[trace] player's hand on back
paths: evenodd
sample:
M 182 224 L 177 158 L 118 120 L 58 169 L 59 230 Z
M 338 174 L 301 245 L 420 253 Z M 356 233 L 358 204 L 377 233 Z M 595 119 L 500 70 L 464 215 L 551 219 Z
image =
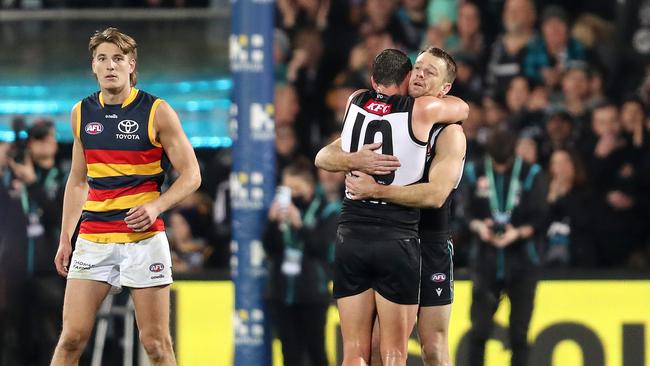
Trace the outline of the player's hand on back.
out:
M 375 198 L 376 191 L 379 185 L 372 176 L 359 171 L 354 171 L 347 175 L 345 182 L 348 195 L 354 200 L 362 200 L 371 198 Z
M 136 232 L 141 232 L 147 230 L 155 221 L 160 213 L 156 206 L 151 203 L 148 203 L 143 205 L 135 207 L 129 210 L 125 219 L 124 220 L 127 224 L 130 229 Z
M 62 276 L 66 278 L 69 270 L 69 264 L 72 251 L 71 243 L 62 241 L 59 244 L 57 252 L 55 256 L 54 262 L 57 272 Z
M 353 164 L 357 169 L 367 174 L 376 175 L 387 175 L 398 169 L 401 165 L 398 158 L 392 155 L 382 154 L 375 152 L 381 147 L 382 143 L 364 144 L 360 150 L 352 154 Z

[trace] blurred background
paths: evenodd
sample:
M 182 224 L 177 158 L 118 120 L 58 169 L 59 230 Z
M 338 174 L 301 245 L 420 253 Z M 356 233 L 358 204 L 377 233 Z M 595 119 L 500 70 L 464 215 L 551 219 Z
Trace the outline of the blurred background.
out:
M 643 0 L 602 1 L 519 0 L 277 0 L 273 41 L 275 88 L 275 128 L 278 184 L 294 175 L 313 187 L 293 202 L 300 211 L 319 199 L 318 223 L 301 239 L 312 248 L 303 259 L 329 273 L 344 176 L 314 171 L 311 163 L 318 149 L 338 136 L 348 96 L 356 89 L 369 87 L 368 69 L 377 52 L 395 46 L 415 58 L 425 44 L 445 48 L 458 62 L 458 76 L 450 93 L 470 103 L 470 117 L 462 124 L 468 140 L 467 162 L 481 162 L 490 129 L 506 128 L 517 135 L 517 154 L 527 163 L 539 165 L 546 185 L 547 222 L 535 241 L 542 273 L 530 333 L 535 365 L 650 365 L 650 140 L 650 2 Z M 59 332 L 64 280 L 56 275 L 52 260 L 57 249 L 63 189 L 70 163 L 72 137 L 68 115 L 75 102 L 97 90 L 86 45 L 92 32 L 114 25 L 138 41 L 138 88 L 166 99 L 179 114 L 202 167 L 203 183 L 199 191 L 164 216 L 174 260 L 173 331 L 180 365 L 219 365 L 232 363 L 233 322 L 232 315 L 230 195 L 231 144 L 229 114 L 232 85 L 229 68 L 230 2 L 225 0 L 0 0 L 0 267 L 0 365 L 46 365 Z M 462 366 L 463 340 L 469 327 L 470 275 L 473 241 L 466 219 L 467 184 L 465 179 L 455 196 L 453 215 L 456 284 L 450 340 L 453 358 Z M 296 304 L 315 305 L 328 319 L 321 331 L 329 364 L 335 364 L 341 353 L 337 314 L 328 296 L 308 295 L 290 303 L 273 295 L 286 290 L 273 273 L 284 252 L 275 235 L 278 223 L 270 219 L 263 244 L 270 277 L 267 297 L 273 332 L 280 328 L 277 314 Z M 133 325 L 117 308 L 129 310 L 128 296 L 122 294 L 110 299 L 115 309 L 103 309 L 101 335 L 91 340 L 81 364 L 118 365 L 125 359 L 146 365 L 136 347 L 129 353 Z M 487 348 L 488 365 L 508 364 L 509 345 L 498 327 Z M 507 328 L 507 301 L 495 316 L 496 323 Z M 410 363 L 421 364 L 416 338 L 412 339 Z M 273 346 L 276 366 L 284 360 L 277 338 Z M 306 354 L 298 362 L 317 365 L 319 361 Z

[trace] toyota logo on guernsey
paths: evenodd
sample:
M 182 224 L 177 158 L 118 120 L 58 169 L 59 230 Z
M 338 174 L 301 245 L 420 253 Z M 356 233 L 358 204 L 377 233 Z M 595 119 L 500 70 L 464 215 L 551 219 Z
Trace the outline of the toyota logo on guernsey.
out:
M 123 120 L 118 123 L 118 130 L 123 133 L 119 134 L 115 134 L 117 139 L 122 139 L 139 140 L 141 136 L 133 134 L 138 131 L 139 127 L 138 122 L 131 120 Z
M 87 124 L 85 128 L 85 131 L 87 134 L 94 135 L 101 133 L 104 129 L 102 124 L 98 122 L 92 122 L 88 124 Z

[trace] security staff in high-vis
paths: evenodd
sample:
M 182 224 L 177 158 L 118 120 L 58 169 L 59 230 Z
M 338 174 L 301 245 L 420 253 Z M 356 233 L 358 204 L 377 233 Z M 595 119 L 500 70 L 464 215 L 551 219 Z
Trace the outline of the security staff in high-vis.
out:
M 497 309 L 503 294 L 507 294 L 511 304 L 509 334 L 512 353 L 511 365 L 526 365 L 528 354 L 527 334 L 533 308 L 536 286 L 538 278 L 539 258 L 535 238 L 544 224 L 546 209 L 544 185 L 540 166 L 525 164 L 521 158 L 515 156 L 516 137 L 506 130 L 494 129 L 490 134 L 487 144 L 487 155 L 481 160 L 466 164 L 464 179 L 468 196 L 466 214 L 470 229 L 474 235 L 474 245 L 471 257 L 472 279 L 473 283 L 471 313 L 472 326 L 470 332 L 469 365 L 475 366 L 484 364 L 485 345 L 493 330 L 493 316 Z

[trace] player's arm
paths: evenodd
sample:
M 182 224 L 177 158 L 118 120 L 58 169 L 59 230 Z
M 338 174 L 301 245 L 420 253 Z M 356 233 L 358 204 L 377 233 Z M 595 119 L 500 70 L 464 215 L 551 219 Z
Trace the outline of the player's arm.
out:
M 79 111 L 75 106 L 71 113 L 71 121 L 73 134 L 74 138 L 73 143 L 71 168 L 65 188 L 63 203 L 61 231 L 58 249 L 54 261 L 57 271 L 61 276 L 66 277 L 69 269 L 69 262 L 72 251 L 71 240 L 81 215 L 83 206 L 87 198 L 88 193 L 87 172 L 87 168 L 82 146 L 79 137 L 77 120 Z
M 352 176 L 346 177 L 346 187 L 353 200 L 372 198 L 412 207 L 423 208 L 438 208 L 442 206 L 459 179 L 462 172 L 463 161 L 465 156 L 466 142 L 462 127 L 458 125 L 450 125 L 441 132 L 436 145 L 436 154 L 428 172 L 429 182 L 405 186 L 382 185 L 375 182 L 372 177 L 362 173 L 354 172 Z
M 373 151 L 381 147 L 381 143 L 365 144 L 360 151 L 352 153 L 345 152 L 342 148 L 340 138 L 321 149 L 316 156 L 315 163 L 316 167 L 333 172 L 358 170 L 373 175 L 382 175 L 389 174 L 397 169 L 400 165 L 398 158 L 392 155 L 380 154 Z
M 182 129 L 179 118 L 175 112 L 164 100 L 156 110 L 154 118 L 154 127 L 157 139 L 164 149 L 172 165 L 179 175 L 170 188 L 155 200 L 146 204 L 132 208 L 127 214 L 125 221 L 130 229 L 136 231 L 143 231 L 153 224 L 158 216 L 185 198 L 199 187 L 201 179 L 198 163 L 194 152 L 190 143 Z
M 469 105 L 461 99 L 451 95 L 447 95 L 440 98 L 436 97 L 422 97 L 415 100 L 419 102 L 420 100 L 423 102 L 426 115 L 426 120 L 438 123 L 455 123 L 467 119 L 469 111 Z

